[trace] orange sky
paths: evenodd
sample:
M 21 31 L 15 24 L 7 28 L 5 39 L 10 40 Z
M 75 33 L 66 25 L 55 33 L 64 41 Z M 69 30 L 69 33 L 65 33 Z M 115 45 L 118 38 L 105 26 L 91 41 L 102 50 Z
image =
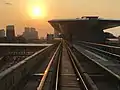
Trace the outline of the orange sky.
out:
M 84 15 L 97 15 L 103 18 L 118 19 L 120 19 L 120 9 L 119 11 L 120 5 L 120 0 L 0 0 L 0 30 L 1 28 L 5 28 L 5 26 L 9 24 L 14 24 L 16 28 L 16 34 L 21 34 L 23 31 L 25 26 L 32 26 L 36 28 L 39 32 L 39 37 L 47 35 L 45 34 L 48 33 L 53 33 L 52 27 L 46 22 L 50 19 L 59 18 L 73 18 L 80 17 Z M 44 10 L 45 18 L 35 18 L 37 19 L 33 20 L 29 13 L 30 9 L 31 11 L 32 6 L 35 6 L 38 5 Z M 116 29 L 112 29 L 110 32 L 114 33 L 116 35 L 120 35 L 120 28 L 114 28 Z M 7 2 L 12 3 L 12 5 L 4 4 Z

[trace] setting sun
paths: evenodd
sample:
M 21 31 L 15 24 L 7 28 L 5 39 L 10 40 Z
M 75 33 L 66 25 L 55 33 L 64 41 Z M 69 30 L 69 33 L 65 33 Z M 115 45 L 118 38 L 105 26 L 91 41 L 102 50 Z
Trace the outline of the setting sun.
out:
M 32 11 L 33 15 L 33 16 L 38 17 L 42 17 L 42 11 L 40 7 L 34 7 Z
M 29 8 L 29 14 L 32 19 L 41 19 L 45 17 L 46 16 L 45 11 L 45 9 L 39 6 L 31 6 L 33 7 Z

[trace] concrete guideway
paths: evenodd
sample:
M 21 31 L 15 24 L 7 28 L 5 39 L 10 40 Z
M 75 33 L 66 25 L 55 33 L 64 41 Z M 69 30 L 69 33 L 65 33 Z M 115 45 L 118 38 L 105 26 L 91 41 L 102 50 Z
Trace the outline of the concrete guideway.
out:
M 97 90 L 97 88 L 93 82 L 89 79 L 89 75 L 88 78 L 87 76 L 88 82 L 85 82 L 82 76 L 82 73 L 79 71 L 78 66 L 76 63 L 75 56 L 73 56 L 73 54 L 68 45 L 63 41 L 62 46 L 61 44 L 62 49 L 58 49 L 58 53 L 56 53 L 56 54 L 50 61 L 52 60 L 51 66 L 50 68 L 48 63 L 49 71 L 47 67 L 45 71 L 45 72 L 41 81 L 37 89 L 38 90 L 65 90 L 65 89 L 70 90 L 89 90 L 88 87 L 91 88 L 93 89 L 91 90 Z M 89 87 L 87 84 L 89 81 Z M 54 61 L 53 59 L 54 57 Z
M 100 90 L 119 90 L 120 86 L 119 81 L 120 81 L 120 77 L 119 72 L 120 72 L 119 67 L 120 65 L 116 64 L 115 64 L 111 61 L 107 60 L 106 58 L 102 57 L 99 55 L 97 55 L 94 51 L 94 53 L 89 50 L 86 50 L 88 49 L 82 47 L 79 45 L 74 45 L 74 46 L 78 51 L 79 53 L 77 57 L 79 57 L 79 64 L 80 62 L 85 71 L 91 78 L 94 82 L 98 88 Z M 84 60 L 81 59 L 85 58 L 84 59 Z
M 80 87 L 79 83 L 79 79 L 76 75 L 75 70 L 74 72 L 74 68 L 70 60 L 70 57 L 69 56 L 66 48 L 64 44 L 63 46 L 62 57 L 61 62 L 60 73 L 60 77 L 59 75 L 60 80 L 59 83 L 60 81 L 59 86 L 59 90 L 81 90 Z
M 40 50 L 36 52 L 19 63 L 18 63 L 12 67 L 1 73 L 0 74 L 0 86 L 2 90 L 31 90 L 35 89 L 40 90 L 119 90 L 120 86 L 119 82 L 120 80 L 119 76 L 120 70 L 118 69 L 120 65 L 112 62 L 103 57 L 96 53 L 91 51 L 87 48 L 85 48 L 79 45 L 73 45 L 74 47 L 64 40 L 63 40 L 58 43 L 54 44 L 53 44 Z M 18 83 L 22 81 L 20 84 Z
M 43 58 L 47 57 L 47 54 L 50 53 L 51 50 L 56 47 L 56 44 L 52 45 L 54 44 L 51 45 L 40 50 L 36 52 L 30 56 L 26 58 L 18 63 L 12 66 L 4 71 L 0 73 L 0 86 L 1 90 L 13 90 L 13 89 L 19 82 L 19 81 L 23 79 L 26 75 L 31 73 L 35 71 L 34 70 L 35 66 L 42 62 Z

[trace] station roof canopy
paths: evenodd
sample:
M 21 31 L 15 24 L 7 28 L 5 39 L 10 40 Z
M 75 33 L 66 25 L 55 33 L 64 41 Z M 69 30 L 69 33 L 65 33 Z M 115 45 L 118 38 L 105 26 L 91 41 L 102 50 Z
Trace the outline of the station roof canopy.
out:
M 78 24 L 80 26 L 84 24 L 86 25 L 84 26 L 91 26 L 89 25 L 94 26 L 96 26 L 102 29 L 102 30 L 115 27 L 120 26 L 120 20 L 115 20 L 105 19 L 99 18 L 96 16 L 83 16 L 82 18 L 70 19 L 56 19 L 47 21 L 52 25 L 52 27 L 56 30 L 61 31 L 61 25 L 66 25 L 66 24 L 71 26 L 71 25 L 75 26 L 73 25 Z M 70 23 L 72 24 L 69 24 Z

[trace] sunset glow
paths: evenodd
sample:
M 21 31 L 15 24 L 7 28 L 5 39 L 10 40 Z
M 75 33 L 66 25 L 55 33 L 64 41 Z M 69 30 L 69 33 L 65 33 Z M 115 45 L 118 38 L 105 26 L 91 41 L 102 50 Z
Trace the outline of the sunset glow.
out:
M 45 14 L 45 10 L 39 6 L 35 6 L 31 7 L 31 9 L 29 10 L 29 14 L 32 19 L 43 19 L 46 15 Z
M 85 0 L 47 0 L 0 0 L 0 20 L 2 21 L 0 24 L 0 29 L 4 28 L 7 24 L 12 24 L 16 25 L 16 32 L 17 34 L 21 34 L 23 31 L 25 26 L 31 26 L 36 28 L 37 29 L 38 29 L 40 36 L 44 36 L 49 32 L 53 32 L 53 29 L 47 21 L 53 19 L 64 19 L 75 18 L 79 18 L 82 16 L 91 16 L 93 15 L 100 16 L 100 18 L 116 19 L 120 19 L 120 9 L 119 11 L 120 5 L 120 0 L 89 0 L 91 1 Z M 112 29 L 111 32 L 118 36 L 120 33 L 120 26 L 119 28 L 115 28 L 115 30 Z M 12 3 L 12 5 L 5 4 L 4 1 Z
M 41 18 L 42 14 L 42 11 L 40 7 L 34 7 L 32 11 L 33 12 L 33 16 L 38 17 L 40 16 Z

